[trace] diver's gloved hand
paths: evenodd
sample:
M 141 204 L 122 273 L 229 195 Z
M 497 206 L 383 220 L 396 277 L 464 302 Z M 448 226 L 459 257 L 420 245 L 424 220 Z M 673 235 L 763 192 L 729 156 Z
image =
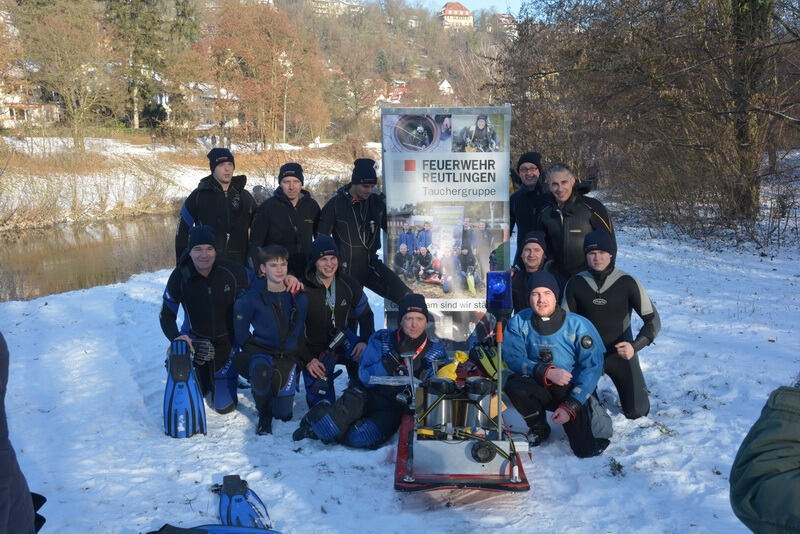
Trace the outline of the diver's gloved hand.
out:
M 402 361 L 401 357 L 394 349 L 382 357 L 382 363 L 389 376 L 407 376 L 407 369 Z
M 210 340 L 204 339 L 195 339 L 192 344 L 195 352 L 194 359 L 196 365 L 202 365 L 214 359 L 215 355 L 215 350 L 213 345 Z

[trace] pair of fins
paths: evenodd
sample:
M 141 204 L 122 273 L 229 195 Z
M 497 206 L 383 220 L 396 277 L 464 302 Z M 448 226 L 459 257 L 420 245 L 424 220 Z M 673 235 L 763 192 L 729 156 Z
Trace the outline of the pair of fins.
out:
M 187 438 L 199 433 L 207 434 L 205 406 L 202 392 L 197 380 L 191 359 L 188 343 L 183 340 L 176 340 L 171 343 L 167 358 L 167 381 L 164 396 L 163 412 L 165 433 L 173 438 Z
M 175 527 L 167 524 L 160 529 L 148 534 L 243 534 L 252 533 L 263 534 L 268 533 L 281 534 L 271 529 L 271 524 L 267 508 L 255 492 L 250 489 L 246 481 L 241 479 L 239 475 L 228 475 L 223 478 L 223 483 L 212 485 L 211 491 L 220 495 L 219 512 L 221 525 L 205 525 L 188 528 Z

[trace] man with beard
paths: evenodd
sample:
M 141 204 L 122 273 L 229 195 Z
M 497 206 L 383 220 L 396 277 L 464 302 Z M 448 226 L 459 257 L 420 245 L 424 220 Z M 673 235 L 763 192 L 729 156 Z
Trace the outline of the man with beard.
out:
M 554 277 L 545 271 L 539 271 L 528 275 L 528 287 L 530 291 L 530 308 L 521 311 L 510 319 L 506 328 L 502 347 L 508 367 L 515 373 L 508 379 L 505 391 L 514 406 L 529 426 L 529 442 L 536 447 L 549 437 L 550 429 L 546 419 L 546 411 L 553 411 L 552 422 L 563 426 L 575 456 L 583 458 L 599 455 L 608 446 L 611 433 L 609 417 L 593 396 L 603 368 L 603 350 L 600 336 L 592 324 L 584 317 L 565 311 L 557 306 L 559 288 Z M 604 421 L 602 433 L 594 419 Z
M 517 172 L 521 181 L 521 187 L 510 196 L 510 218 L 509 231 L 513 232 L 516 225 L 517 255 L 521 252 L 524 240 L 530 231 L 535 230 L 536 218 L 536 213 L 552 198 L 549 194 L 542 170 L 541 155 L 536 152 L 526 152 L 520 156 L 517 165 Z
M 588 233 L 584 241 L 588 269 L 572 277 L 567 284 L 562 306 L 565 310 L 582 315 L 591 321 L 601 335 L 605 349 L 604 371 L 612 380 L 618 392 L 623 412 L 628 419 L 636 419 L 649 414 L 648 392 L 639 361 L 638 354 L 642 349 L 652 343 L 660 330 L 660 320 L 658 312 L 641 284 L 637 279 L 615 267 L 617 248 L 609 233 L 599 230 Z M 631 314 L 633 310 L 643 319 L 643 325 L 634 339 L 631 328 Z

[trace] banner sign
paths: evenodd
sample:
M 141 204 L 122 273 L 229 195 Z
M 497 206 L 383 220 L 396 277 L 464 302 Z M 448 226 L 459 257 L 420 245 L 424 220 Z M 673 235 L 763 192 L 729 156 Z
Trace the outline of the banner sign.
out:
M 439 337 L 456 341 L 464 341 L 485 310 L 485 278 L 492 257 L 495 269 L 510 269 L 508 254 L 491 254 L 509 238 L 510 121 L 512 108 L 505 106 L 465 108 L 382 108 L 383 179 L 387 202 L 388 234 L 383 246 L 384 262 L 397 273 L 414 292 L 425 295 L 429 309 L 436 317 L 436 330 Z M 393 303 L 385 301 L 385 309 L 389 311 L 397 309 Z

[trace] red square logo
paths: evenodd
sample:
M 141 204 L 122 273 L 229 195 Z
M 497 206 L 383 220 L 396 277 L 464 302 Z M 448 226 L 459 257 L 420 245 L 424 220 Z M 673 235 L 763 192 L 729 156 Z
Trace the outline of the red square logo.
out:
M 416 161 L 414 160 L 405 160 L 404 163 L 404 170 L 407 172 L 412 171 L 410 172 L 416 171 Z

